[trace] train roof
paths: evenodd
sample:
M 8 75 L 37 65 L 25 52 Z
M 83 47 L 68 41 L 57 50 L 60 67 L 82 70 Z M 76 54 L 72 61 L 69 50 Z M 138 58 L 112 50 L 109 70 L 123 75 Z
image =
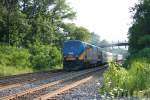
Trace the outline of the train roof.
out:
M 102 48 L 95 45 L 85 42 L 84 42 L 80 40 L 67 40 L 64 42 L 76 42 L 74 41 L 79 42 L 80 42 L 84 44 L 89 45 L 93 47 Z
M 72 42 L 76 41 L 79 42 L 83 42 L 79 40 L 67 40 L 63 42 Z

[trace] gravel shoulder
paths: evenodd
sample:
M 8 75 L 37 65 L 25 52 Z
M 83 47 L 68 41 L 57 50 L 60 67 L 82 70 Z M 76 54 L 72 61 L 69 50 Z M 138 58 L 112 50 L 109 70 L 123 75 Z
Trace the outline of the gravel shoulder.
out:
M 80 85 L 74 89 L 69 91 L 67 92 L 69 93 L 65 93 L 61 95 L 60 95 L 55 99 L 60 100 L 100 100 L 101 98 L 100 93 L 99 95 L 99 90 L 102 86 L 103 82 L 103 74 L 105 70 L 101 70 L 103 71 L 100 71 L 94 74 L 96 75 L 93 75 L 93 78 L 89 81 L 88 82 L 81 85 Z
M 91 71 L 96 71 L 97 74 L 100 74 L 102 75 L 102 72 L 104 69 L 100 71 L 97 73 L 96 69 L 97 70 L 100 68 L 93 68 L 95 69 L 90 69 L 84 70 L 77 72 L 69 72 L 62 74 L 56 75 L 55 77 L 55 74 L 52 78 L 52 76 L 45 80 L 39 80 L 32 83 L 33 82 L 25 84 L 21 86 L 16 87 L 2 90 L 0 92 L 0 97 L 3 97 L 8 96 L 12 94 L 13 95 L 21 93 L 23 91 L 25 91 L 29 89 L 33 89 L 39 86 L 53 82 L 57 80 L 60 80 L 65 79 L 69 76 L 70 79 L 72 77 L 70 76 L 75 77 L 76 77 L 84 75 L 86 73 L 93 72 Z M 96 74 L 94 75 L 93 76 L 92 81 L 96 76 Z

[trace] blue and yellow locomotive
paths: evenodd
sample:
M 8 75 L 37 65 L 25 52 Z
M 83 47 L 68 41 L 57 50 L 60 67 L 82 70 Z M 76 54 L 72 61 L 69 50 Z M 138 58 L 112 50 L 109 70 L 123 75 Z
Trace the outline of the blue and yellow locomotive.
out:
M 86 68 L 95 66 L 102 63 L 102 52 L 101 48 L 87 43 L 77 40 L 69 40 L 64 42 L 64 47 L 63 52 L 64 60 L 63 62 L 64 70 L 70 71 L 73 70 L 85 69 Z

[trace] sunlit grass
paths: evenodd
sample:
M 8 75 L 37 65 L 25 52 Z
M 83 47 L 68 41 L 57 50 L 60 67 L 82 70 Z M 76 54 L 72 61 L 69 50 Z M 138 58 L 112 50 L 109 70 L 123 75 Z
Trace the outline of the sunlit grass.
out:
M 34 72 L 33 68 L 31 67 L 20 67 L 8 66 L 0 65 L 0 76 L 4 76 L 15 75 L 19 74 L 30 73 Z
M 21 74 L 30 73 L 44 71 L 46 71 L 59 70 L 63 68 L 62 65 L 59 65 L 53 68 L 49 68 L 49 67 L 41 69 L 35 69 L 32 67 L 22 67 L 8 66 L 0 65 L 0 76 L 8 76 Z
M 131 97 L 146 98 L 150 97 L 150 64 L 148 63 L 148 59 L 144 58 L 140 58 L 142 59 L 133 59 L 131 64 L 129 65 L 128 69 L 126 69 L 119 65 L 114 63 L 111 63 L 108 69 L 104 75 L 104 85 L 100 91 L 102 95 L 103 94 L 104 94 L 111 97 Z

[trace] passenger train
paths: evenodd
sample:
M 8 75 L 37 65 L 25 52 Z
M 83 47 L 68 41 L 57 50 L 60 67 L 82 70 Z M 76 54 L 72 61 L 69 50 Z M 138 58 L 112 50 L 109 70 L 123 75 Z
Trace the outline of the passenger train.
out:
M 69 40 L 64 42 L 63 54 L 64 58 L 63 64 L 64 70 L 69 71 L 84 69 L 91 67 L 93 67 L 101 64 L 105 64 L 114 60 L 114 57 L 112 53 L 101 50 L 103 49 L 94 45 L 92 45 L 88 43 L 77 40 Z

